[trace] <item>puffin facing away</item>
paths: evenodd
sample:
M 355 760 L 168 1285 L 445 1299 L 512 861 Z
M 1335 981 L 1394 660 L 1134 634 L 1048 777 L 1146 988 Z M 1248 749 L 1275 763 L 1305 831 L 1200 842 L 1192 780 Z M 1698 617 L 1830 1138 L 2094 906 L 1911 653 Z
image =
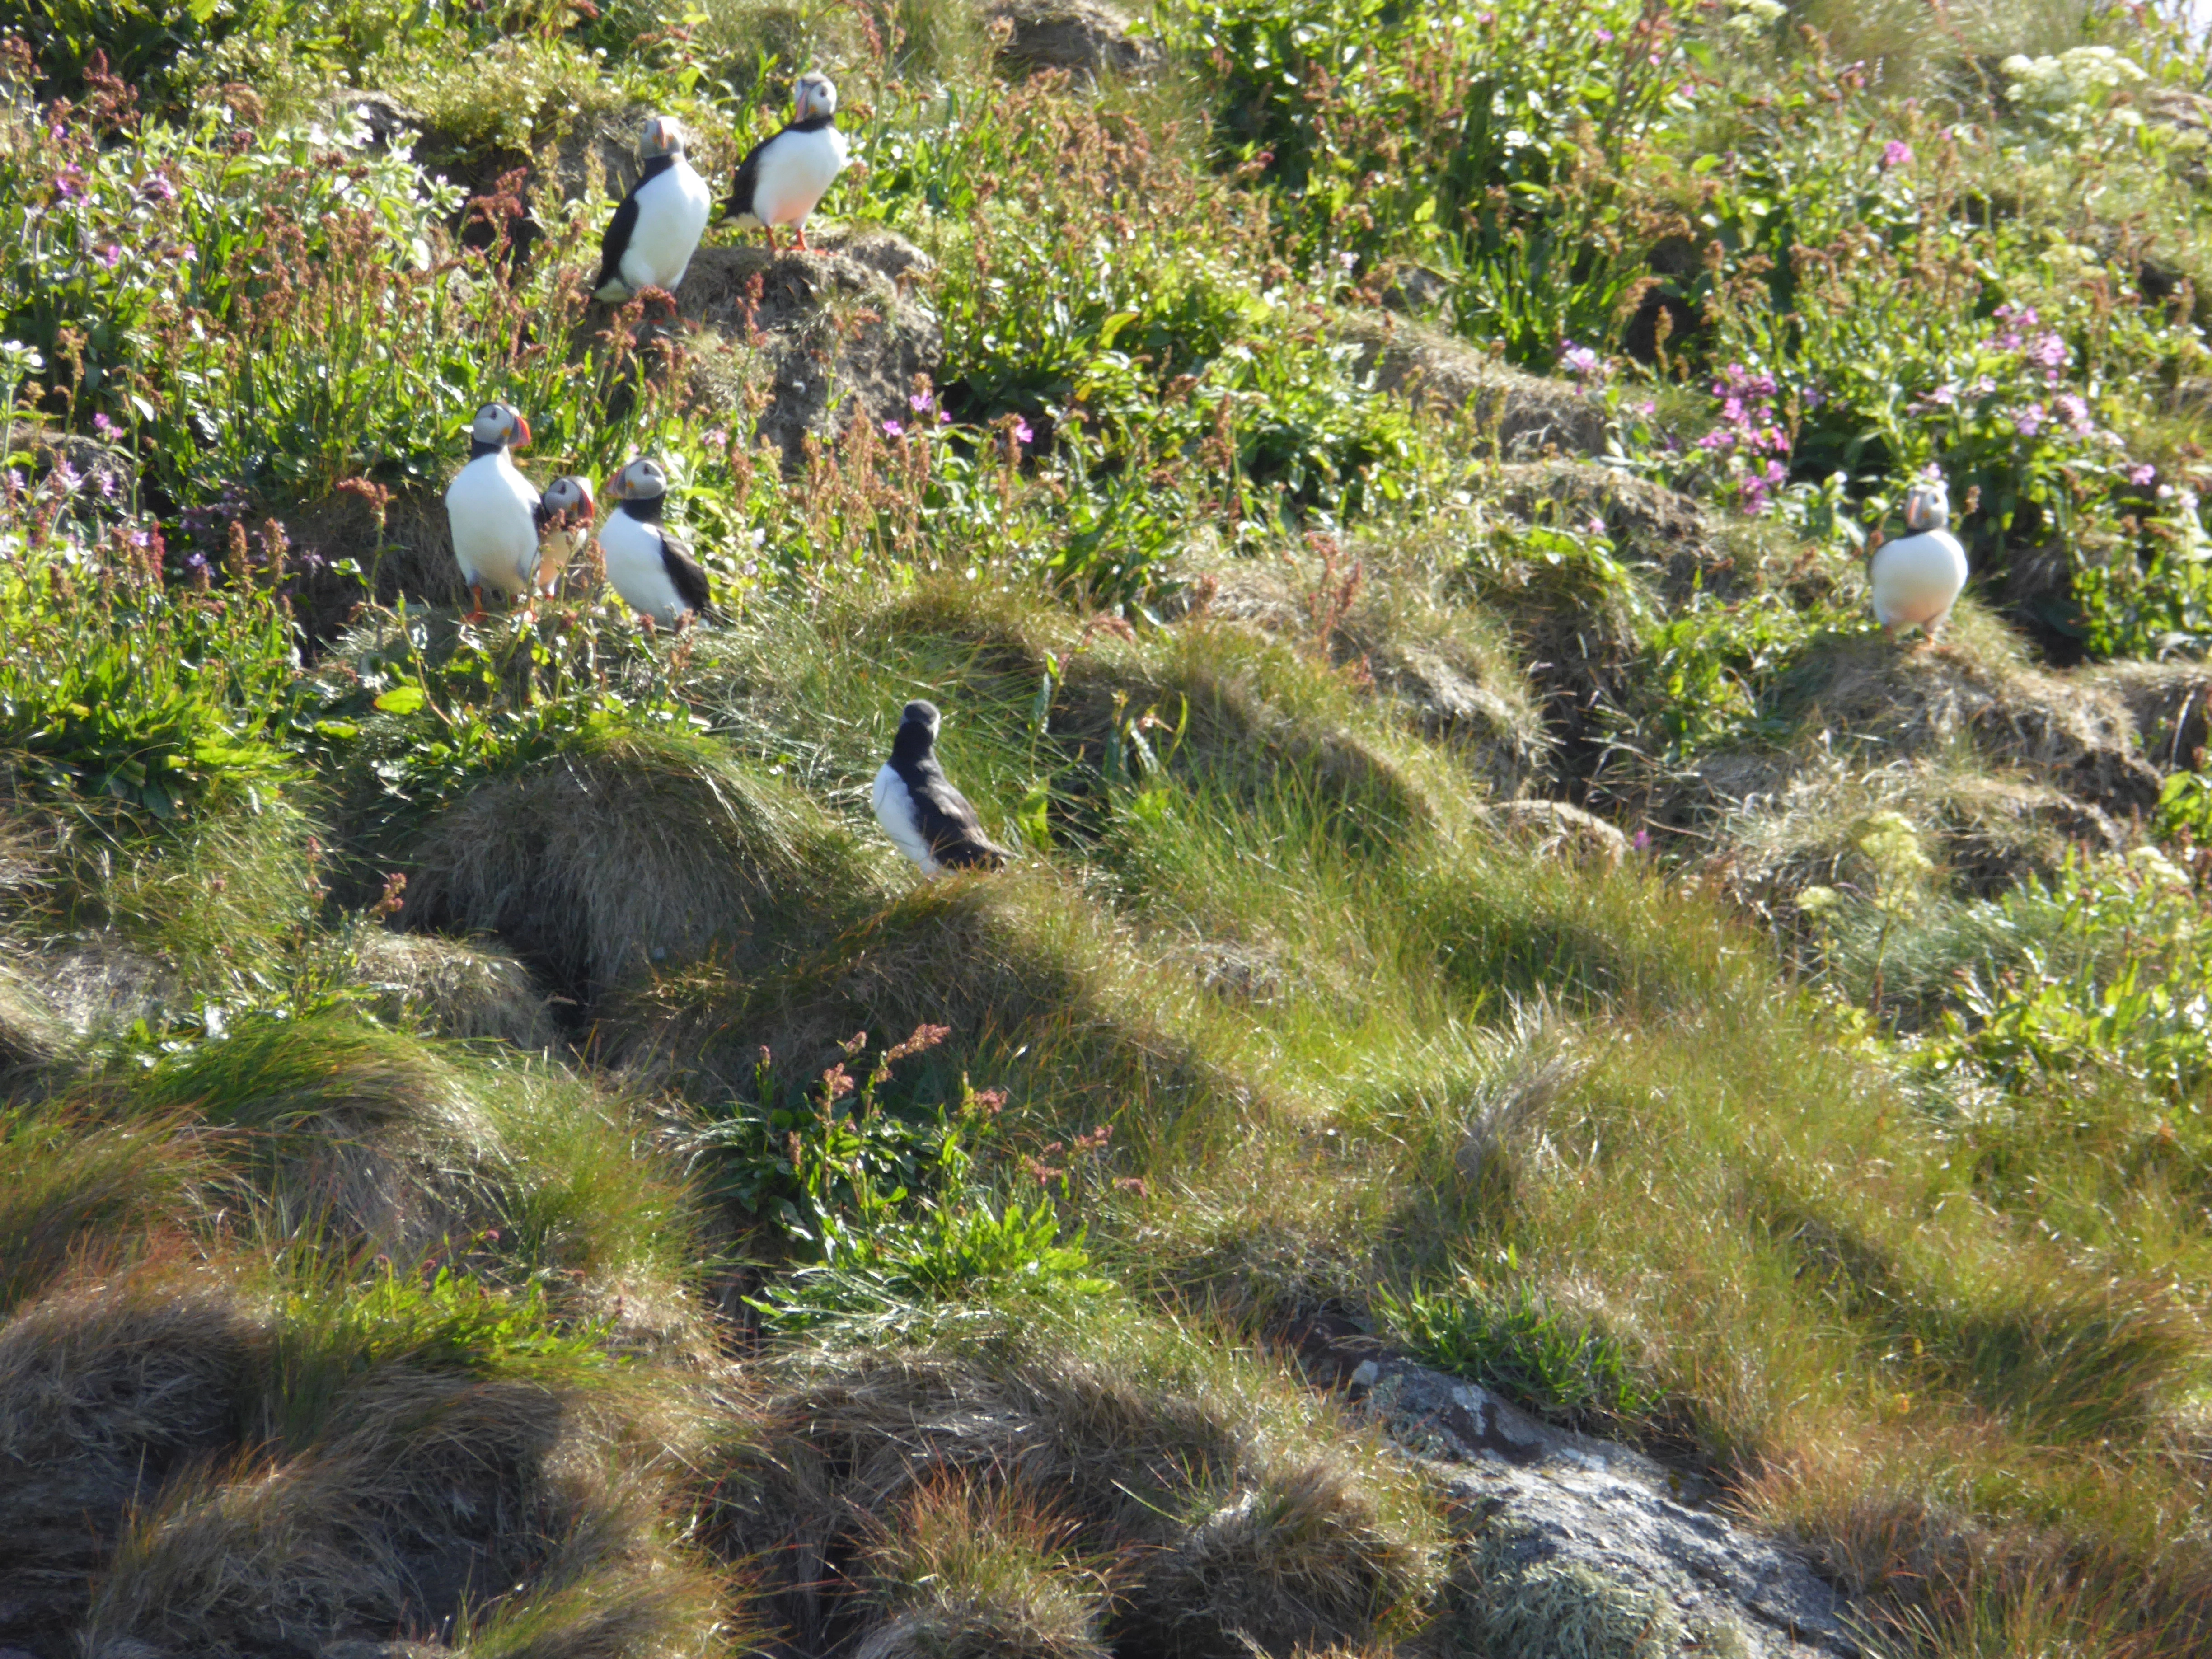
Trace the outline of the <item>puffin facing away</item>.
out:
M 471 458 L 447 489 L 445 498 L 454 554 L 474 603 L 466 620 L 477 622 L 483 615 L 483 590 L 487 586 L 510 600 L 530 592 L 539 564 L 538 491 L 515 468 L 509 451 L 528 445 L 531 432 L 525 418 L 507 404 L 495 402 L 482 406 L 472 422 Z
M 940 722 L 939 712 L 931 702 L 918 701 L 906 704 L 889 760 L 878 771 L 872 787 L 875 817 L 894 844 L 928 877 L 946 867 L 998 869 L 1006 864 L 1009 854 L 986 837 L 973 806 L 948 780 L 933 752 Z
M 605 492 L 617 506 L 599 533 L 609 582 L 627 604 L 650 624 L 681 625 L 709 606 L 710 592 L 705 572 L 678 541 L 668 535 L 660 523 L 667 487 L 665 473 L 657 462 L 647 458 L 632 462 L 607 483 Z
M 1909 492 L 1905 514 L 1907 527 L 1917 533 L 1882 544 L 1875 553 L 1869 570 L 1875 618 L 1893 638 L 1905 629 L 1919 625 L 1929 641 L 1936 639 L 1967 580 L 1968 570 L 1964 548 L 1948 531 L 1948 507 L 1947 487 L 1940 474 L 1932 474 Z
M 823 74 L 810 71 L 795 83 L 793 118 L 779 131 L 754 147 L 739 163 L 724 214 L 745 228 L 763 228 L 771 252 L 775 251 L 775 226 L 787 222 L 794 226 L 798 249 L 806 251 L 804 222 L 848 162 L 847 137 L 834 125 L 837 96 L 834 84 Z
M 596 298 L 617 304 L 650 286 L 672 293 L 682 281 L 705 228 L 713 206 L 710 191 L 686 159 L 682 129 L 671 117 L 655 116 L 646 123 L 637 144 L 642 168 L 639 181 L 618 205 L 602 238 L 602 264 L 592 286 Z
M 588 479 L 571 474 L 556 479 L 544 491 L 536 514 L 540 554 L 538 578 L 540 592 L 550 596 L 570 562 L 589 544 L 598 509 Z

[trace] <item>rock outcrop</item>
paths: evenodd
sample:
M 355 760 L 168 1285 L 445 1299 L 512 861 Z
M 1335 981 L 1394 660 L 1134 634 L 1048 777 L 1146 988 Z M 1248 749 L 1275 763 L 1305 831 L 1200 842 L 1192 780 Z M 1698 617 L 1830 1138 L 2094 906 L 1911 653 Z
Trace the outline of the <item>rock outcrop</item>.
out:
M 1337 325 L 1340 336 L 1361 348 L 1353 367 L 1362 375 L 1372 374 L 1377 391 L 1471 416 L 1478 442 L 1495 447 L 1506 459 L 1534 459 L 1551 450 L 1588 456 L 1603 453 L 1607 420 L 1606 405 L 1574 386 L 1516 370 L 1437 330 L 1387 315 L 1352 317 Z
M 1133 34 L 1130 19 L 1116 8 L 1100 0 L 992 0 L 984 10 L 984 21 L 995 42 L 994 59 L 1002 72 L 1022 76 L 1044 70 L 1062 70 L 1079 79 L 1091 80 L 1106 72 L 1133 76 L 1157 71 L 1165 58 L 1158 41 Z
M 1544 1424 L 1492 1391 L 1394 1356 L 1361 1353 L 1362 1338 L 1310 1344 L 1309 1370 L 1337 1385 L 1441 1485 L 1474 1543 L 1484 1572 L 1475 1621 L 1504 1624 L 1516 1602 L 1540 1604 L 1562 1627 L 1629 1618 L 1694 1651 L 1744 1655 L 1747 1659 L 1854 1659 L 1863 1651 L 1850 1634 L 1846 1603 L 1798 1551 L 1716 1512 L 1701 1487 L 1631 1449 Z M 1520 1627 L 1503 1632 L 1516 1651 L 1615 1651 L 1612 1647 L 1547 1644 L 1545 1632 Z M 1617 1651 L 1662 1651 L 1637 1644 Z
M 703 356 L 694 380 L 702 396 L 738 414 L 760 398 L 756 432 L 776 448 L 787 466 L 801 464 L 808 436 L 827 442 L 844 432 L 856 416 L 872 422 L 912 418 L 908 403 L 920 377 L 935 378 L 942 368 L 942 333 L 936 317 L 915 291 L 933 264 L 921 251 L 890 232 L 830 232 L 817 238 L 815 252 L 771 252 L 757 244 L 701 248 L 678 296 L 683 318 L 720 337 L 727 349 Z

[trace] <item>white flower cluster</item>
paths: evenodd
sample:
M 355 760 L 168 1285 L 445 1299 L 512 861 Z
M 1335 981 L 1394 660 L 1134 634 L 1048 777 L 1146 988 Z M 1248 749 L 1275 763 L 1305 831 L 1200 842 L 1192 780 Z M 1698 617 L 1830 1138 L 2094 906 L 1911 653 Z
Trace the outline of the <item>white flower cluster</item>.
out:
M 2146 70 L 2108 46 L 2073 47 L 2061 55 L 2031 58 L 2018 54 L 2004 58 L 2000 69 L 2009 78 L 2008 98 L 2015 104 L 2051 112 L 2100 102 L 2107 93 L 2147 80 Z
M 1727 0 L 1731 14 L 1725 25 L 1731 29 L 1747 35 L 1758 33 L 1786 14 L 1787 7 L 1778 0 Z

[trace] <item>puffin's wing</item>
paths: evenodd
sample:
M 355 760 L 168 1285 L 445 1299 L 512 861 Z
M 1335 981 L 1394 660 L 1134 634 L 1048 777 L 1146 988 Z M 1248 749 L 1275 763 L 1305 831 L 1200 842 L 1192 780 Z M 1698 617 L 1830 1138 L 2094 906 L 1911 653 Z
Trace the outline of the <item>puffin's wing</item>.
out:
M 724 207 L 723 217 L 737 217 L 753 213 L 761 159 L 767 148 L 789 129 L 787 123 L 786 128 L 755 144 L 740 161 L 737 168 L 730 195 Z
M 620 262 L 634 233 L 640 214 L 637 188 L 633 188 L 618 205 L 602 237 L 602 264 L 592 289 L 595 294 L 611 282 L 620 279 Z
M 996 869 L 1006 864 L 1009 854 L 987 837 L 974 807 L 933 761 L 919 769 L 919 780 L 908 784 L 920 829 L 939 863 L 951 867 Z
M 661 537 L 661 556 L 664 568 L 679 598 L 690 611 L 704 615 L 710 608 L 711 594 L 708 581 L 704 570 L 681 544 L 663 531 Z

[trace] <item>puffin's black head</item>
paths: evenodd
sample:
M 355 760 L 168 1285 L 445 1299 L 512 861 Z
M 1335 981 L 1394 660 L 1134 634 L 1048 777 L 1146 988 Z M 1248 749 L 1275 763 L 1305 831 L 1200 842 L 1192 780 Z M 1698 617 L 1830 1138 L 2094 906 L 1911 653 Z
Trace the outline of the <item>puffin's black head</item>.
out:
M 545 489 L 541 502 L 548 519 L 568 526 L 590 526 L 596 515 L 596 504 L 588 479 L 569 474 L 557 478 Z
M 828 76 L 819 72 L 810 72 L 798 79 L 793 90 L 794 121 L 804 121 L 813 118 L 834 116 L 837 106 L 837 94 L 834 84 Z
M 636 148 L 637 157 L 641 163 L 651 161 L 663 156 L 682 156 L 685 152 L 685 139 L 681 125 L 672 117 L 656 115 L 647 121 L 641 131 Z
M 916 700 L 905 705 L 893 747 L 894 759 L 919 762 L 930 756 L 941 724 L 939 711 L 932 702 Z
M 645 506 L 648 502 L 656 511 L 666 495 L 668 485 L 666 474 L 659 464 L 648 457 L 630 462 L 608 481 L 604 489 L 609 500 Z
M 526 421 L 515 409 L 501 402 L 487 403 L 477 411 L 471 426 L 472 453 L 480 454 L 503 448 L 520 449 L 527 446 L 532 437 Z

